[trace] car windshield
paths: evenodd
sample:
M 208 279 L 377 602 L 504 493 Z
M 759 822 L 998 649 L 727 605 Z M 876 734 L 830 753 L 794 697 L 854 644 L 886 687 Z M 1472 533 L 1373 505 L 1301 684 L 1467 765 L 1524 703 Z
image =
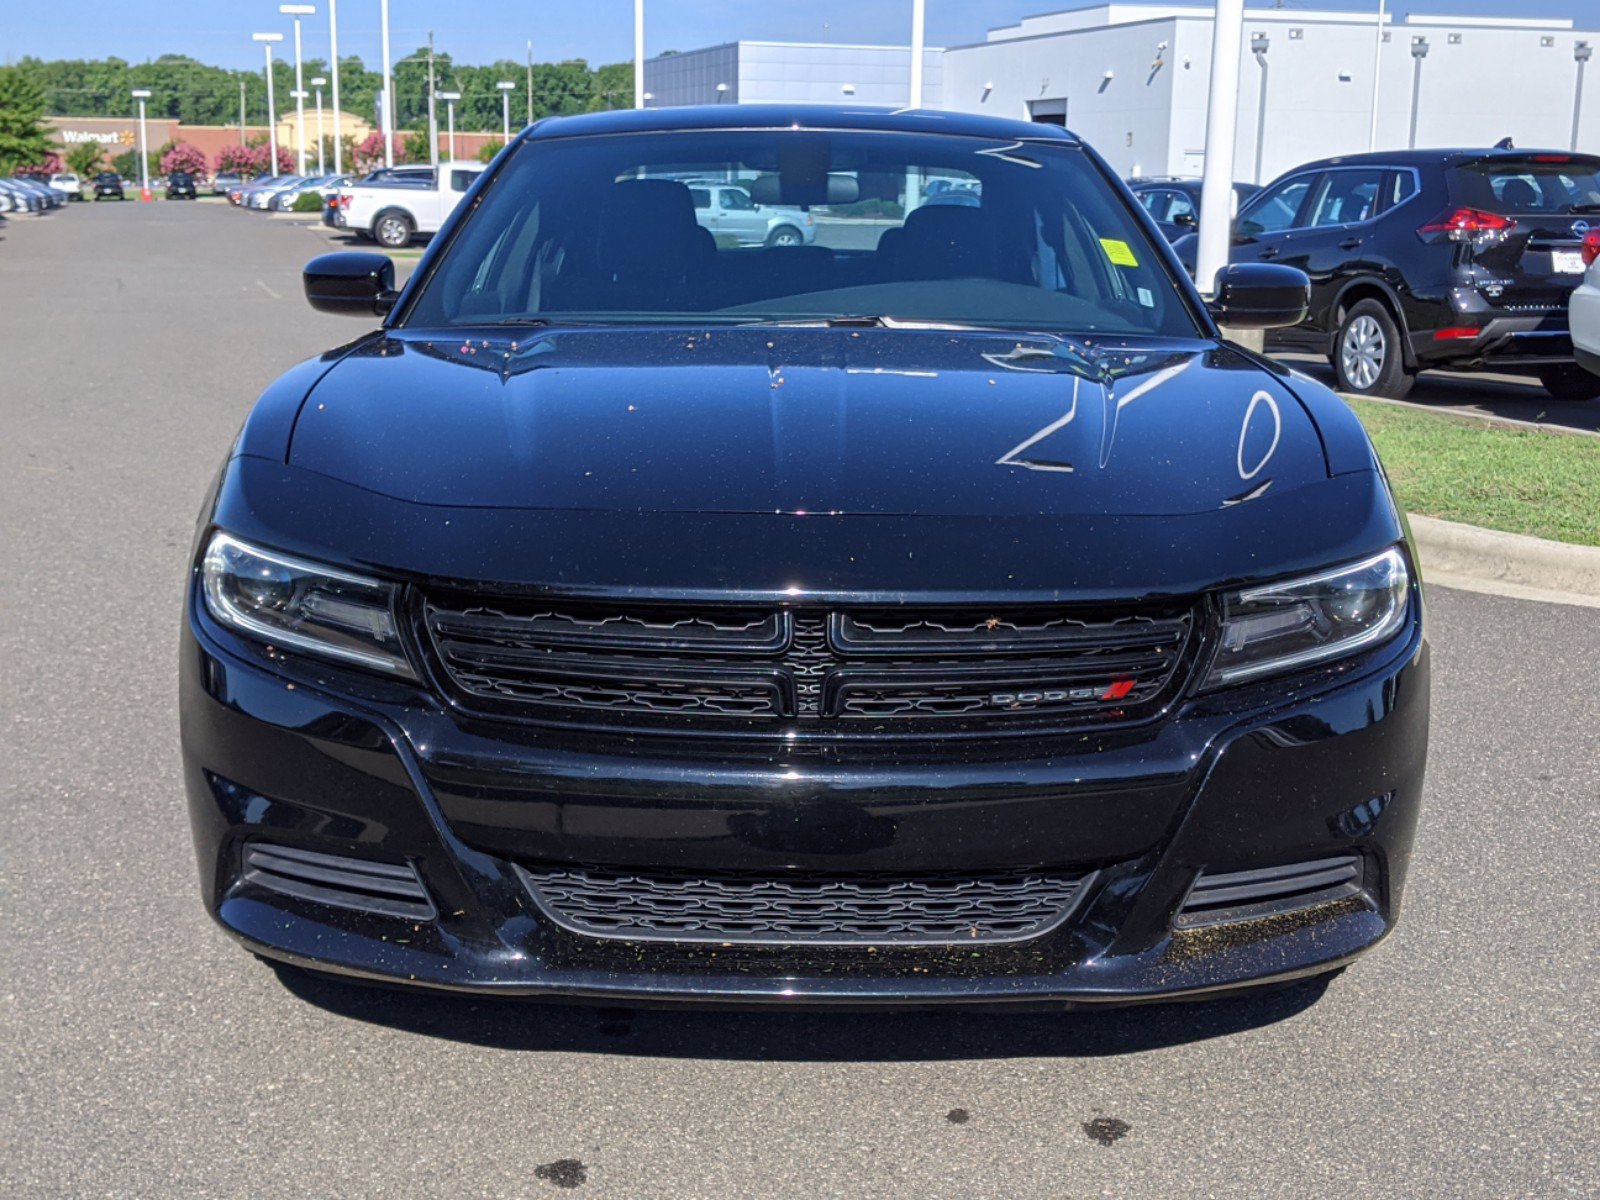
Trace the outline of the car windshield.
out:
M 1547 213 L 1562 214 L 1580 210 L 1591 210 L 1600 203 L 1600 159 L 1554 154 L 1530 156 L 1526 159 L 1500 158 L 1465 166 L 1459 172 L 1463 203 L 1474 208 L 1507 215 Z
M 1085 153 L 1073 144 L 900 133 L 741 130 L 537 139 L 518 145 L 417 291 L 400 323 L 426 326 L 577 321 L 802 322 L 843 318 L 1119 335 L 1197 336 L 1197 318 L 1140 223 Z

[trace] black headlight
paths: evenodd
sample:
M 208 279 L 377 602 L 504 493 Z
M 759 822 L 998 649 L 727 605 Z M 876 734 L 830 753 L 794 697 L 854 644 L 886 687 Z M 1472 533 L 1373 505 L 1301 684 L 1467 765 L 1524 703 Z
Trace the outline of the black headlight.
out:
M 1204 686 L 1213 688 L 1293 670 L 1354 653 L 1387 640 L 1405 626 L 1411 584 L 1404 557 L 1396 547 L 1366 560 L 1313 575 L 1233 593 L 1224 598 L 1223 636 Z
M 260 641 L 412 679 L 417 676 L 407 657 L 398 630 L 396 586 L 250 545 L 219 531 L 209 542 L 201 567 L 204 601 L 214 619 Z

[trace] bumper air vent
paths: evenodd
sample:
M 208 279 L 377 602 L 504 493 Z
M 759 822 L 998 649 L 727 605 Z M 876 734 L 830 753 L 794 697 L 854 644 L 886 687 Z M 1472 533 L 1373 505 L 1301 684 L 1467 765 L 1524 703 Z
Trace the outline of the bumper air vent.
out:
M 411 920 L 433 920 L 436 910 L 417 872 L 411 865 L 374 862 L 261 843 L 251 843 L 244 849 L 242 880 L 256 887 L 305 900 Z
M 1224 873 L 1204 872 L 1198 877 L 1174 922 L 1179 929 L 1259 918 L 1300 910 L 1358 894 L 1362 885 L 1362 860 L 1359 855 L 1346 855 L 1275 867 Z
M 988 943 L 1020 941 L 1047 933 L 1066 921 L 1093 876 L 1081 873 L 1029 872 L 848 877 L 672 872 L 639 873 L 591 868 L 534 866 L 518 868 L 533 898 L 552 921 L 568 931 L 591 937 L 640 941 L 850 945 Z

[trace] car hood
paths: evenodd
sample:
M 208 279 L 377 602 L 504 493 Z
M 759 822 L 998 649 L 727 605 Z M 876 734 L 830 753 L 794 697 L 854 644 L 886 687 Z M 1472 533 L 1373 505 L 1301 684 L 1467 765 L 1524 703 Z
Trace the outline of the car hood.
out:
M 287 463 L 387 496 L 419 504 L 476 508 L 674 512 L 974 516 L 1094 514 L 1171 515 L 1213 511 L 1327 479 L 1328 469 L 1314 424 L 1281 379 L 1232 349 L 1201 341 L 1085 343 L 1045 336 L 898 329 L 614 327 L 603 329 L 388 333 L 360 344 L 325 373 L 307 397 L 295 423 Z

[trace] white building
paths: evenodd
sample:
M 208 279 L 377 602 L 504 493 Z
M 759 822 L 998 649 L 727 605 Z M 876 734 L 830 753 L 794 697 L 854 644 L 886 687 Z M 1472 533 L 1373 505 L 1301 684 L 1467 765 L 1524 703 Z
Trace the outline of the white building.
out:
M 1307 160 L 1369 149 L 1376 58 L 1380 63 L 1376 144 L 1383 149 L 1411 145 L 1413 109 L 1417 147 L 1491 145 L 1507 135 L 1523 146 L 1570 148 L 1583 55 L 1600 41 L 1600 32 L 1578 32 L 1570 21 L 1527 18 L 1416 16 L 1386 23 L 1380 45 L 1375 13 L 1247 9 L 1241 70 L 1236 176 L 1255 180 L 1258 151 L 1261 182 Z M 1192 5 L 1112 3 L 1025 19 L 1017 25 L 991 30 L 985 42 L 950 48 L 944 55 L 943 103 L 948 108 L 1028 119 L 1062 121 L 1096 147 L 1121 173 L 1198 175 L 1202 166 L 1212 38 L 1212 8 Z M 1582 97 L 1579 145 L 1600 152 L 1600 85 L 1598 78 Z
M 910 94 L 910 47 L 742 41 L 649 59 L 645 65 L 645 90 L 648 106 L 731 103 L 856 103 L 875 106 L 904 106 Z M 924 63 L 923 105 L 941 107 L 942 48 L 926 48 Z
M 1591 46 L 1600 46 L 1600 1 L 1595 30 L 1577 30 L 1571 21 L 1529 17 L 1538 0 L 1502 0 L 1517 17 L 1413 16 L 1385 21 L 1381 42 L 1374 12 L 1248 9 L 1241 71 L 1236 177 L 1264 181 L 1307 160 L 1369 149 L 1376 60 L 1379 64 L 1377 148 L 1490 145 L 1509 135 L 1520 146 L 1562 149 L 1576 147 L 1600 153 L 1600 62 L 1586 90 L 1581 84 Z M 989 32 L 983 42 L 927 51 L 924 105 L 1064 124 L 1086 138 L 1123 175 L 1198 175 L 1202 167 L 1214 7 L 1209 4 L 1112 2 L 1037 16 Z M 909 50 L 905 47 L 740 42 L 647 61 L 645 86 L 653 104 L 794 102 L 905 105 L 909 96 Z

